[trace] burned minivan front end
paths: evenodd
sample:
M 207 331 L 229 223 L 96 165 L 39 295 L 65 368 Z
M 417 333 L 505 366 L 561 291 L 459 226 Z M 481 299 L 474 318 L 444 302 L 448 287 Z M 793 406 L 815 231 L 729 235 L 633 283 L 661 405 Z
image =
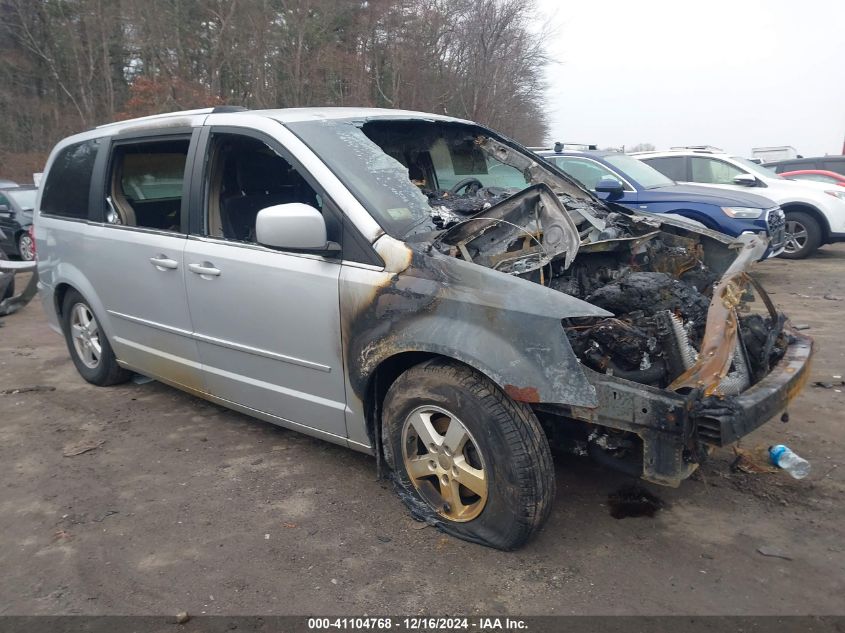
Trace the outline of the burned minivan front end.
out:
M 333 170 L 385 231 L 372 244 L 386 265 L 381 272 L 356 270 L 342 272 L 341 300 L 346 338 L 346 368 L 353 391 L 369 409 L 377 411 L 379 367 L 406 353 L 452 358 L 491 378 L 513 401 L 530 407 L 549 436 L 604 463 L 661 484 L 678 485 L 705 458 L 711 447 L 729 445 L 786 409 L 805 381 L 813 342 L 793 329 L 749 271 L 768 246 L 765 235 L 744 235 L 736 239 L 678 220 L 632 211 L 600 201 L 553 166 L 537 161 L 530 152 L 480 126 L 461 121 L 394 116 L 290 124 L 290 128 Z M 371 438 L 378 445 L 378 421 L 372 425 Z

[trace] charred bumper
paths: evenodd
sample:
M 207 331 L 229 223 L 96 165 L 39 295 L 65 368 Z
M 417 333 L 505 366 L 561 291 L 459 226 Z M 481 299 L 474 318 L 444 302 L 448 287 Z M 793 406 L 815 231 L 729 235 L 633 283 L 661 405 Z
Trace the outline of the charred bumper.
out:
M 540 411 L 573 418 L 608 428 L 631 432 L 641 437 L 643 448 L 641 477 L 659 484 L 676 486 L 692 473 L 707 453 L 707 446 L 722 446 L 733 443 L 785 410 L 804 385 L 809 375 L 809 363 L 812 352 L 812 339 L 788 328 L 789 342 L 785 355 L 763 379 L 742 393 L 734 396 L 706 396 L 701 389 L 682 394 L 644 385 L 583 368 L 588 379 L 595 389 L 599 405 L 595 408 L 539 406 Z
M 790 343 L 783 358 L 765 378 L 742 393 L 731 398 L 708 397 L 702 400 L 693 408 L 692 421 L 700 441 L 719 446 L 731 444 L 760 426 L 776 415 L 782 412 L 800 391 L 808 379 L 813 344 L 812 339 L 789 329 Z

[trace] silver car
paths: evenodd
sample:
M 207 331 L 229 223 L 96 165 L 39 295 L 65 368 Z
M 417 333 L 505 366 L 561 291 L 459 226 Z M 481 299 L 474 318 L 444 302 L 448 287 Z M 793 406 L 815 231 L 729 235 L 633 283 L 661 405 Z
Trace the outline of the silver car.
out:
M 550 445 L 590 455 L 604 463 L 661 484 L 679 485 L 715 446 L 730 444 L 783 410 L 804 382 L 812 341 L 792 329 L 746 270 L 767 248 L 765 236 L 747 235 L 737 240 L 675 220 L 635 213 L 600 201 L 550 164 L 538 163 L 528 150 L 482 126 L 444 116 L 393 110 L 335 108 L 255 111 L 226 107 L 168 114 L 107 125 L 61 141 L 51 154 L 38 198 L 34 230 L 43 303 L 52 326 L 65 336 L 73 362 L 85 380 L 98 385 L 116 384 L 135 371 L 249 415 L 372 454 L 414 516 L 461 538 L 506 550 L 520 546 L 540 528 L 551 511 L 555 487 Z

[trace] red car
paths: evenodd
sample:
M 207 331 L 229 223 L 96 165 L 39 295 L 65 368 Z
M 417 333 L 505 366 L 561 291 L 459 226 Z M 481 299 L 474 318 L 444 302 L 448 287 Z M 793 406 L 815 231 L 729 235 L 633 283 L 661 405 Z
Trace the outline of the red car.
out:
M 840 174 L 832 171 L 824 170 L 798 170 L 781 173 L 779 175 L 786 178 L 798 180 L 805 180 L 821 182 L 829 184 L 834 184 L 845 187 L 845 175 Z

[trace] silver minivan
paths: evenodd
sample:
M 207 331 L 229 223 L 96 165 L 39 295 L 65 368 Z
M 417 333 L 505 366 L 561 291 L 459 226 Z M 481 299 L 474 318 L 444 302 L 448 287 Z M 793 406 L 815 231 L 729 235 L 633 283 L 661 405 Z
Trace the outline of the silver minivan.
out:
M 784 410 L 805 380 L 812 341 L 791 328 L 747 270 L 767 248 L 765 236 L 747 235 L 735 239 L 675 220 L 637 213 L 600 201 L 550 164 L 539 162 L 525 148 L 478 124 L 438 115 L 392 110 L 335 108 L 255 111 L 221 107 L 122 121 L 65 139 L 51 152 L 37 204 L 35 230 L 41 297 L 52 327 L 65 336 L 73 362 L 84 379 L 101 386 L 122 382 L 135 372 L 264 420 L 372 454 L 414 516 L 460 538 L 503 549 L 518 548 L 540 528 L 553 507 L 555 484 L 550 445 L 592 456 L 603 463 L 660 484 L 679 485 L 715 447 L 730 444 Z

